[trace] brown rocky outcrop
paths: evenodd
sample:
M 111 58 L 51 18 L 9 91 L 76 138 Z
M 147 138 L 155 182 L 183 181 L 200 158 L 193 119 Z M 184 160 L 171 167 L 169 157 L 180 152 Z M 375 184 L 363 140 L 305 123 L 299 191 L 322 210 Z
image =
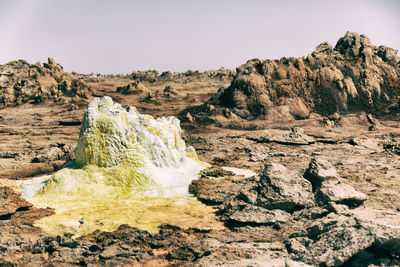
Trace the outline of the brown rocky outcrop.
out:
M 118 86 L 115 91 L 123 94 L 140 94 L 145 92 L 149 92 L 149 90 L 140 82 L 134 81 L 124 86 Z
M 379 115 L 387 113 L 398 109 L 400 93 L 400 58 L 397 54 L 397 50 L 383 46 L 373 46 L 366 36 L 355 33 L 347 32 L 344 37 L 340 38 L 334 48 L 327 42 L 320 44 L 309 56 L 300 58 L 285 57 L 278 60 L 266 60 L 252 59 L 245 64 L 237 68 L 237 73 L 229 87 L 218 92 L 201 108 L 197 108 L 194 113 L 206 113 L 206 107 L 210 105 L 221 107 L 221 113 L 224 108 L 229 108 L 231 112 L 244 119 L 265 118 L 278 116 L 282 117 L 302 119 L 309 117 L 311 111 L 327 116 L 336 112 L 342 113 L 364 111 Z
M 197 80 L 201 80 L 205 78 L 218 78 L 222 80 L 224 78 L 231 78 L 236 74 L 235 70 L 226 69 L 222 67 L 220 69 L 214 70 L 207 70 L 203 72 L 196 70 L 188 70 L 184 72 L 176 72 L 166 71 L 161 73 L 161 74 L 157 71 L 152 69 L 144 71 L 133 71 L 130 78 L 138 82 L 147 82 L 151 83 L 163 81 L 172 81 L 177 79 L 188 78 L 196 78 Z
M 47 63 L 42 63 L 30 64 L 23 60 L 13 61 L 0 66 L 0 107 L 14 106 L 28 102 L 39 103 L 47 99 L 58 99 L 61 97 L 69 97 L 88 98 L 90 93 L 90 89 L 83 81 L 71 74 L 64 72 L 62 66 L 58 64 L 50 57 Z

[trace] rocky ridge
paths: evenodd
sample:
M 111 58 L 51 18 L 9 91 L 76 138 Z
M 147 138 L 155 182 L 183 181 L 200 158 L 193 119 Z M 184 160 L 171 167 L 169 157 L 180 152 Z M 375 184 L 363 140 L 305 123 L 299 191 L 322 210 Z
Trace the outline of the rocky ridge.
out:
M 202 72 L 198 71 L 188 70 L 185 72 L 177 72 L 165 71 L 160 74 L 157 70 L 137 71 L 133 71 L 131 75 L 132 79 L 138 82 L 149 81 L 147 82 L 166 81 L 170 81 L 181 78 L 186 77 L 190 77 L 205 78 L 203 77 L 215 78 L 232 77 L 236 74 L 235 70 L 226 69 L 222 67 L 220 69 L 214 70 L 209 70 Z
M 220 121 L 222 116 L 230 120 L 251 119 L 269 119 L 273 120 L 304 119 L 309 117 L 312 112 L 318 113 L 322 115 L 329 115 L 336 112 L 343 113 L 364 111 L 381 115 L 399 110 L 400 89 L 400 58 L 397 54 L 397 50 L 384 46 L 374 46 L 366 36 L 355 33 L 347 32 L 344 37 L 340 38 L 334 48 L 327 42 L 320 44 L 308 57 L 296 58 L 291 57 L 278 60 L 265 60 L 253 59 L 238 68 L 231 84 L 228 88 L 222 88 L 203 105 L 199 107 L 192 107 L 185 111 L 192 113 L 197 121 L 207 124 Z M 206 123 L 204 117 L 209 117 Z
M 58 64 L 50 57 L 47 63 L 42 63 L 30 64 L 24 60 L 13 61 L 0 66 L 0 107 L 15 106 L 28 102 L 39 103 L 47 99 L 59 100 L 64 99 L 65 102 L 69 102 L 73 97 L 86 99 L 91 95 L 89 87 L 80 79 L 73 74 L 64 72 L 62 66 Z

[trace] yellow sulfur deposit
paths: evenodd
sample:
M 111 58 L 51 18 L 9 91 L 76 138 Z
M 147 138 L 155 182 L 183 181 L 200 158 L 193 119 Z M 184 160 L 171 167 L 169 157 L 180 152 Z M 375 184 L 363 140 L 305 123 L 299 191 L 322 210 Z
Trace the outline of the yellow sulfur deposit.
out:
M 115 230 L 123 223 L 153 232 L 157 231 L 159 225 L 166 223 L 187 227 L 195 225 L 205 228 L 212 228 L 217 225 L 212 208 L 203 205 L 188 193 L 188 186 L 192 180 L 197 178 L 198 172 L 207 165 L 199 161 L 193 147 L 187 147 L 181 137 L 181 130 L 178 119 L 172 117 L 155 119 L 148 115 L 142 115 L 133 107 L 123 108 L 108 97 L 94 99 L 89 105 L 85 113 L 76 150 L 76 160 L 71 162 L 62 169 L 49 177 L 32 182 L 22 183 L 21 194 L 38 208 L 50 207 L 55 209 L 55 215 L 40 219 L 35 225 L 40 227 L 49 234 L 58 235 L 69 233 L 76 237 L 90 233 L 96 230 L 110 231 Z

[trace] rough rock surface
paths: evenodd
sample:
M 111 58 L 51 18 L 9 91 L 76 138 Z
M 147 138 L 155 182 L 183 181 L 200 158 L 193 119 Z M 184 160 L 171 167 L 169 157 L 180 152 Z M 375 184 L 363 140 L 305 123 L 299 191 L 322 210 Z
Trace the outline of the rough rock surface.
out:
M 140 94 L 145 92 L 149 92 L 147 88 L 141 83 L 134 80 L 133 82 L 124 86 L 118 86 L 115 91 L 123 94 Z
M 0 218 L 4 219 L 5 218 L 10 217 L 18 210 L 28 209 L 28 208 L 32 207 L 32 204 L 23 199 L 11 189 L 7 187 L 0 187 Z
M 349 205 L 355 206 L 359 206 L 367 199 L 366 195 L 362 193 L 357 191 L 352 187 L 346 184 L 340 182 L 340 178 L 336 170 L 331 163 L 325 160 L 314 158 L 312 158 L 309 167 L 305 173 L 305 177 L 310 180 L 313 185 L 313 190 L 317 192 L 317 196 L 318 200 L 326 203 L 332 201 L 336 203 L 345 203 Z
M 201 177 L 202 179 L 192 181 L 190 188 L 192 192 L 196 193 L 199 199 L 209 204 L 217 205 L 224 220 L 232 222 L 264 224 L 272 224 L 280 222 L 285 222 L 291 219 L 291 214 L 296 211 L 305 209 L 312 213 L 311 217 L 327 212 L 323 208 L 328 204 L 332 202 L 339 204 L 345 204 L 351 207 L 356 207 L 363 203 L 367 198 L 365 194 L 357 191 L 349 185 L 340 182 L 335 168 L 327 161 L 313 158 L 305 174 L 306 179 L 296 171 L 290 170 L 281 164 L 271 163 L 266 163 L 262 174 L 258 177 L 254 177 L 247 179 L 230 179 L 206 177 Z M 314 207 L 318 204 L 322 209 L 318 210 Z M 327 208 L 332 210 L 332 206 Z
M 98 232 L 76 239 L 65 236 L 50 237 L 42 234 L 38 228 L 32 226 L 33 221 L 43 216 L 50 215 L 52 211 L 27 207 L 24 201 L 9 189 L 6 195 L 2 194 L 0 200 L 14 199 L 17 209 L 7 218 L 0 219 L 2 230 L 0 234 L 0 265 L 9 266 L 42 265 L 87 265 L 96 266 L 153 265 L 208 266 L 213 265 L 238 266 L 304 266 L 325 264 L 325 266 L 339 266 L 346 263 L 352 266 L 364 266 L 372 263 L 377 265 L 394 266 L 399 264 L 400 244 L 399 215 L 394 213 L 382 215 L 382 211 L 375 211 L 368 209 L 334 211 L 311 220 L 304 218 L 285 221 L 275 215 L 277 236 L 270 236 L 271 230 L 260 224 L 256 226 L 249 220 L 245 221 L 238 227 L 232 226 L 231 230 L 220 232 L 199 231 L 195 228 L 187 230 L 165 224 L 157 234 L 151 234 L 145 231 L 122 225 L 114 232 Z M 263 218 L 275 211 L 254 206 L 254 217 Z M 294 232 L 289 236 L 279 231 L 278 225 L 289 228 L 284 231 Z M 242 179 L 243 186 L 254 181 L 251 179 Z M 228 196 L 232 187 L 227 186 L 224 190 Z M 255 243 L 243 242 L 249 238 Z M 4 206 L 0 206 L 0 212 L 4 212 Z M 223 180 L 230 180 L 227 178 L 217 178 Z M 12 198 L 6 197 L 15 194 Z
M 258 225 L 273 225 L 274 229 L 285 227 L 292 228 L 293 233 L 284 241 L 291 259 L 313 265 L 340 266 L 344 264 L 361 264 L 367 262 L 371 263 L 371 256 L 367 259 L 363 258 L 366 254 L 377 255 L 375 263 L 379 263 L 382 257 L 388 261 L 390 266 L 396 266 L 399 253 L 400 231 L 399 225 L 400 213 L 387 214 L 367 208 L 354 208 L 361 204 L 367 199 L 365 194 L 359 192 L 349 185 L 342 182 L 335 168 L 327 161 L 313 157 L 303 177 L 297 172 L 289 170 L 281 164 L 266 163 L 263 173 L 258 177 L 243 179 L 228 177 L 211 178 L 205 177 L 191 183 L 193 191 L 198 194 L 203 201 L 217 206 L 221 217 L 229 227 L 242 227 Z
M 58 64 L 50 57 L 48 63 L 40 64 L 41 63 L 31 64 L 23 60 L 13 61 L 7 64 L 0 65 L 0 107 L 13 106 L 28 102 L 39 103 L 47 99 L 60 99 L 60 97 L 69 97 L 88 98 L 90 95 L 90 89 L 83 81 L 71 74 L 64 72 L 62 66 Z
M 278 60 L 264 60 L 254 59 L 237 68 L 237 74 L 228 88 L 222 89 L 210 98 L 208 102 L 200 108 L 194 108 L 192 112 L 198 114 L 198 117 L 223 114 L 224 108 L 228 108 L 235 115 L 245 119 L 260 118 L 279 119 L 308 118 L 311 111 L 326 115 L 338 112 L 350 112 L 365 111 L 377 114 L 386 114 L 397 110 L 399 106 L 398 99 L 400 92 L 400 58 L 397 54 L 397 50 L 383 46 L 373 46 L 366 36 L 355 33 L 347 32 L 344 37 L 340 38 L 334 48 L 329 43 L 321 43 L 308 57 L 296 58 L 282 58 Z M 209 104 L 219 108 L 212 112 L 207 111 Z
M 281 164 L 269 163 L 265 165 L 265 169 L 260 177 L 260 181 L 258 189 L 259 193 L 266 199 L 261 200 L 259 204 L 269 209 L 281 209 L 289 212 L 314 205 L 314 201 L 311 184 L 298 173 L 288 169 Z
M 283 136 L 277 137 L 264 137 L 258 140 L 258 142 L 264 143 L 273 142 L 290 145 L 308 145 L 316 142 L 315 138 L 309 136 L 305 134 L 303 129 L 299 127 L 291 127 L 291 129 L 290 133 L 282 135 Z
M 385 225 L 371 221 L 366 217 L 344 215 L 332 213 L 323 218 L 308 222 L 304 231 L 297 236 L 297 234 L 288 241 L 288 249 L 294 259 L 314 265 L 324 264 L 327 266 L 340 266 L 349 261 L 352 257 L 356 258 L 367 250 L 374 251 L 378 253 L 384 253 L 395 255 L 399 255 L 400 238 L 400 231 L 398 226 L 390 225 Z M 400 263 L 396 259 L 392 266 L 395 266 L 395 262 Z

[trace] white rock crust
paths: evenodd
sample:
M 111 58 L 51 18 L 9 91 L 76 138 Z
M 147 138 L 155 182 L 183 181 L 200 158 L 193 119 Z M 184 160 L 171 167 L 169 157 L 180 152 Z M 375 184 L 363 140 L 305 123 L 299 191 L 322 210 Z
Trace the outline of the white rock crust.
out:
M 135 150 L 136 154 L 140 154 L 145 161 L 147 160 L 156 166 L 161 167 L 178 167 L 186 157 L 186 147 L 184 142 L 181 138 L 181 131 L 179 120 L 172 116 L 165 118 L 154 119 L 153 116 L 140 114 L 135 107 L 130 107 L 123 109 L 120 104 L 114 103 L 111 98 L 106 96 L 101 99 L 96 97 L 89 105 L 84 115 L 81 132 L 75 152 L 77 165 L 81 166 L 92 164 L 102 167 L 110 167 L 118 165 L 122 161 L 128 150 Z
M 150 197 L 176 197 L 189 195 L 188 188 L 191 181 L 197 178 L 199 172 L 206 165 L 198 160 L 193 147 L 187 147 L 181 137 L 180 121 L 173 116 L 154 119 L 151 115 L 140 114 L 135 107 L 122 108 L 120 104 L 114 103 L 110 97 L 106 96 L 102 98 L 96 98 L 88 105 L 83 118 L 78 144 L 75 150 L 76 166 L 67 165 L 61 170 L 52 175 L 50 179 L 53 183 L 49 183 L 46 189 L 46 182 L 29 184 L 25 183 L 22 187 L 23 197 L 33 197 L 43 188 L 60 195 L 82 194 L 89 195 L 96 193 L 113 191 L 112 186 L 131 186 L 133 194 L 137 194 L 136 190 L 140 190 Z M 55 185 L 50 188 L 51 184 Z

